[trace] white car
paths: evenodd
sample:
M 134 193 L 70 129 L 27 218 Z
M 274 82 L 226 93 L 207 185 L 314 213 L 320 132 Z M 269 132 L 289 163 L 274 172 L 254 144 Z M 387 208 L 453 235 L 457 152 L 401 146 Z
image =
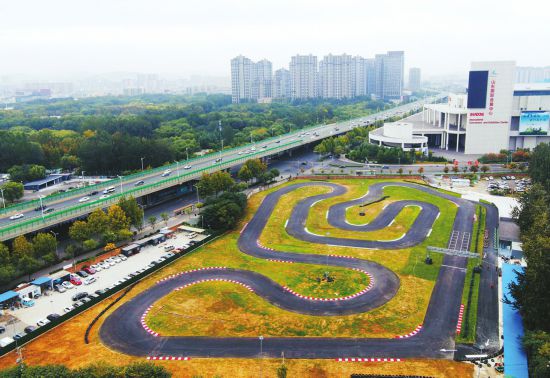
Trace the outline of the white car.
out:
M 256 148 L 255 147 L 251 147 L 251 151 L 256 151 Z
M 62 310 L 66 313 L 67 313 L 73 310 L 72 309 L 71 307 L 66 307 Z
M 104 194 L 106 195 L 102 195 L 98 198 L 101 199 L 106 199 L 110 197 L 110 195 Z
M 185 164 L 184 169 L 191 169 L 191 166 L 190 165 L 186 165 Z
M 128 259 L 125 255 L 121 254 L 120 254 L 116 256 L 122 260 L 122 261 L 126 261 Z
M 90 197 L 83 197 L 77 201 L 80 203 L 86 202 L 90 200 Z
M 102 269 L 102 267 L 98 264 L 92 264 L 94 265 L 89 266 L 97 272 L 101 271 Z
M 172 171 L 169 169 L 165 170 L 162 174 L 161 177 L 166 177 L 170 175 Z
M 11 215 L 9 219 L 12 220 L 20 219 L 20 218 L 24 217 L 24 214 L 20 213 L 16 214 L 12 216 Z
M 113 257 L 113 261 L 116 263 L 119 263 L 123 261 L 118 257 L 114 256 L 116 257 Z
M 73 289 L 74 287 L 74 285 L 68 281 L 64 281 L 61 285 L 63 287 L 68 290 Z
M 39 327 L 40 327 L 45 325 L 51 322 L 47 319 L 42 319 L 40 320 L 36 323 Z
M 84 285 L 89 285 L 95 282 L 96 282 L 96 278 L 92 276 L 88 277 L 83 280 Z
M 99 264 L 98 262 L 98 266 L 99 266 L 103 269 L 105 270 L 110 268 L 110 267 L 109 263 L 104 262 L 100 262 Z
M 245 151 L 240 151 L 239 150 L 238 155 L 242 155 L 244 152 Z
M 102 262 L 106 264 L 107 264 L 111 266 L 114 266 L 115 264 L 115 262 L 112 257 L 106 259 Z

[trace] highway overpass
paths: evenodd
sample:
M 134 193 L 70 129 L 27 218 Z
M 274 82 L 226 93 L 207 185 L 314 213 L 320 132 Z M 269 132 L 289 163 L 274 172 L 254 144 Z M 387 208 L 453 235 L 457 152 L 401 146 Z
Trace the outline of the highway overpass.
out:
M 20 235 L 40 230 L 87 214 L 98 208 L 104 208 L 117 202 L 123 196 L 139 197 L 189 181 L 198 179 L 204 173 L 209 173 L 239 165 L 252 158 L 259 158 L 273 155 L 332 136 L 344 133 L 355 127 L 366 125 L 375 121 L 401 115 L 409 111 L 421 108 L 424 103 L 441 100 L 446 94 L 432 97 L 389 109 L 363 117 L 343 122 L 309 127 L 254 143 L 221 151 L 130 175 L 94 185 L 48 196 L 42 199 L 43 206 L 54 210 L 44 215 L 41 211 L 35 211 L 41 204 L 39 199 L 24 202 L 0 210 L 0 241 L 8 240 Z M 115 186 L 115 191 L 106 198 L 99 198 L 103 189 Z M 24 214 L 21 218 L 11 220 L 10 217 L 16 214 Z M 166 170 L 171 170 L 170 176 L 162 176 Z M 84 197 L 91 197 L 87 202 L 79 202 Z M 92 196 L 91 192 L 100 192 Z M 142 185 L 135 185 L 142 181 Z

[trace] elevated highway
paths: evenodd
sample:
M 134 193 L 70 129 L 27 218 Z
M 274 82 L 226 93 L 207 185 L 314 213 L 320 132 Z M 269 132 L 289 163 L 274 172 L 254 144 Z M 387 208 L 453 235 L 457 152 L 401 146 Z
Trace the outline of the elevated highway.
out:
M 333 136 L 347 132 L 355 127 L 364 126 L 379 120 L 383 120 L 421 108 L 424 103 L 430 103 L 443 99 L 446 95 L 442 94 L 392 108 L 363 117 L 341 122 L 313 126 L 250 144 L 212 153 L 204 156 L 179 162 L 111 180 L 103 183 L 45 197 L 41 200 L 43 207 L 54 209 L 46 214 L 34 210 L 42 204 L 39 199 L 28 201 L 0 210 L 0 241 L 8 240 L 23 234 L 37 231 L 87 214 L 98 208 L 104 208 L 117 202 L 123 196 L 139 197 L 190 181 L 198 179 L 202 174 L 230 168 L 241 164 L 251 158 L 260 158 L 274 155 Z M 103 190 L 109 187 L 114 187 L 115 191 L 105 198 L 100 198 Z M 24 214 L 19 219 L 10 219 L 14 214 Z M 83 197 L 91 198 L 84 202 L 80 202 Z M 168 176 L 162 174 L 167 170 L 171 171 Z

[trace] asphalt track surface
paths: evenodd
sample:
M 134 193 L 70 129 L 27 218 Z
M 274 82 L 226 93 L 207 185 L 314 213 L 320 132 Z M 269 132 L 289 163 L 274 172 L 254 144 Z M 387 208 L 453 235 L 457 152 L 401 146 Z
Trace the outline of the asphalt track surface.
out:
M 103 343 L 115 350 L 135 356 L 216 357 L 257 357 L 260 349 L 260 338 L 220 337 L 154 336 L 145 331 L 140 320 L 144 312 L 157 301 L 180 286 L 207 279 L 224 279 L 236 281 L 248 286 L 258 295 L 270 303 L 289 311 L 322 316 L 354 314 L 371 310 L 384 304 L 395 295 L 399 287 L 399 278 L 388 269 L 371 261 L 359 259 L 276 251 L 258 244 L 259 237 L 281 196 L 305 186 L 320 186 L 329 188 L 330 192 L 302 199 L 294 208 L 286 228 L 295 237 L 316 243 L 364 248 L 397 249 L 422 243 L 438 215 L 438 210 L 435 206 L 419 201 L 399 201 L 387 207 L 368 225 L 357 226 L 346 223 L 343 216 L 347 207 L 382 197 L 383 188 L 390 186 L 408 187 L 446 199 L 458 206 L 453 231 L 471 233 L 475 208 L 473 203 L 424 186 L 407 183 L 379 183 L 371 185 L 368 193 L 362 198 L 332 206 L 328 214 L 328 221 L 334 226 L 349 230 L 373 230 L 388 226 L 403 207 L 413 205 L 421 207 L 421 212 L 405 236 L 396 241 L 376 241 L 349 239 L 310 234 L 304 227 L 309 209 L 315 202 L 344 194 L 347 188 L 337 184 L 324 182 L 312 182 L 286 186 L 266 196 L 256 213 L 241 234 L 237 244 L 242 252 L 260 258 L 361 269 L 367 271 L 373 279 L 374 286 L 365 293 L 346 301 L 313 301 L 295 296 L 270 279 L 255 272 L 232 269 L 213 269 L 191 272 L 158 283 L 125 303 L 107 317 L 100 330 L 100 337 Z M 453 358 L 453 353 L 443 351 L 455 348 L 454 341 L 467 261 L 464 257 L 445 256 L 428 307 L 421 331 L 413 337 L 398 339 L 356 337 L 352 338 L 300 337 L 265 337 L 262 342 L 264 355 L 277 358 L 283 352 L 287 358 L 329 358 L 352 357 L 387 358 Z

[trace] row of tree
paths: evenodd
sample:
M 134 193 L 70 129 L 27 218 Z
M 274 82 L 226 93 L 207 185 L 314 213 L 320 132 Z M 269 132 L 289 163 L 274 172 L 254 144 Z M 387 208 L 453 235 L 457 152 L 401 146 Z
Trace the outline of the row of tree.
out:
M 527 330 L 523 341 L 529 355 L 529 369 L 533 377 L 550 377 L 550 323 L 548 319 L 550 312 L 550 171 L 550 145 L 542 143 L 538 145 L 531 153 L 529 168 L 529 174 L 533 182 L 532 188 L 520 197 L 520 206 L 514 210 L 513 215 L 519 225 L 523 251 L 527 264 L 523 272 L 517 274 L 517 283 L 511 285 L 510 290 L 513 298 L 508 298 L 521 313 Z
M 358 101 L 314 101 L 295 104 L 280 103 L 266 104 L 230 104 L 230 96 L 217 96 L 180 97 L 178 103 L 173 96 L 144 97 L 144 100 L 104 98 L 79 100 L 77 105 L 71 100 L 19 105 L 17 110 L 8 112 L 0 110 L 0 170 L 5 172 L 14 166 L 39 165 L 49 168 L 79 169 L 91 174 L 115 174 L 141 169 L 141 157 L 147 166 L 158 166 L 176 159 L 180 160 L 202 149 L 220 149 L 222 138 L 225 146 L 236 146 L 278 135 L 318 123 L 347 119 L 368 114 L 375 110 L 384 108 L 386 104 L 365 99 Z
M 115 366 L 104 362 L 96 363 L 72 370 L 63 365 L 37 365 L 33 366 L 25 365 L 20 365 L 0 371 L 0 378 L 34 378 L 38 377 L 45 378 L 170 378 L 172 375 L 165 367 L 146 362 L 138 362 L 123 366 Z

